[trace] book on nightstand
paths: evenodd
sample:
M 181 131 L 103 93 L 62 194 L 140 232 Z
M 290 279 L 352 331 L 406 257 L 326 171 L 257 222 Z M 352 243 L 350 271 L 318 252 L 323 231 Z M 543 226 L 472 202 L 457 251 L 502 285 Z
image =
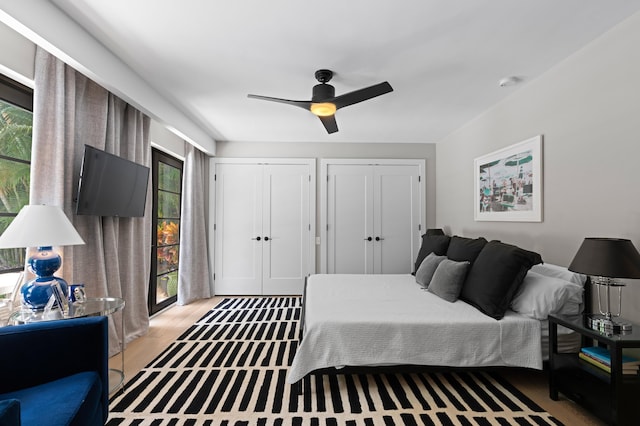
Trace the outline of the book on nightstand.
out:
M 605 348 L 599 347 L 584 347 L 579 354 L 579 358 L 611 374 L 610 352 Z M 624 375 L 637 375 L 640 369 L 640 359 L 626 355 L 622 355 L 622 371 Z

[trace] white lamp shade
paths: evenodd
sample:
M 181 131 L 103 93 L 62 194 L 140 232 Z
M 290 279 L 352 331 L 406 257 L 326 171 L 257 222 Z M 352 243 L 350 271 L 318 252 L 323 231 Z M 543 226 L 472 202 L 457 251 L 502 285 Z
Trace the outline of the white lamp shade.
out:
M 76 245 L 86 244 L 80 236 L 61 208 L 57 206 L 41 205 L 28 205 L 23 207 L 9 226 L 0 237 L 0 248 L 14 248 Z

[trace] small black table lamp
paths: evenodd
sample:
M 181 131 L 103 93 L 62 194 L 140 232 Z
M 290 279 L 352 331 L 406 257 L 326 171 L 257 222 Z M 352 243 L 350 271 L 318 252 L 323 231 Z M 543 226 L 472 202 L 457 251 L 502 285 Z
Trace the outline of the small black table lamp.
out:
M 625 284 L 614 281 L 614 278 L 621 278 L 640 279 L 640 255 L 630 240 L 613 238 L 585 238 L 568 269 L 572 271 L 592 276 L 592 282 L 598 286 L 598 306 L 601 315 L 590 315 L 588 324 L 594 329 L 611 333 L 621 333 L 631 331 L 632 324 L 614 321 L 612 317 L 619 317 L 621 313 L 621 289 Z M 618 288 L 618 312 L 613 315 L 611 311 L 611 287 Z M 602 308 L 601 291 L 604 286 L 606 290 L 606 310 Z

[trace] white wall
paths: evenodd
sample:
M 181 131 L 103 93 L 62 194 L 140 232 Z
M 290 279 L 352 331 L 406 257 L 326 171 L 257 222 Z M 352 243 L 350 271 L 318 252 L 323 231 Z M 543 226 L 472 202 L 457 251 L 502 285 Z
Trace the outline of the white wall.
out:
M 184 161 L 185 150 L 184 152 L 184 145 L 185 141 L 176 135 L 161 124 L 151 119 L 150 132 L 150 137 L 152 146 Z
M 89 35 L 74 21 L 51 2 L 18 2 L 10 0 L 0 0 L 0 21 L 35 44 L 40 46 L 63 61 L 157 121 L 164 124 L 174 133 L 211 155 L 215 154 L 215 143 L 203 126 L 192 117 L 188 116 L 160 94 L 143 79 L 103 45 Z M 3 51 L 3 56 L 0 60 L 4 65 L 9 65 L 5 56 L 12 53 Z
M 539 252 L 545 261 L 566 266 L 570 263 L 584 237 L 618 237 L 631 239 L 636 247 L 640 248 L 640 80 L 640 14 L 636 14 L 546 73 L 517 91 L 507 99 L 446 138 L 436 148 L 438 160 L 437 173 L 436 222 L 448 226 L 452 234 L 497 239 Z M 543 134 L 544 218 L 542 223 L 476 222 L 473 218 L 473 158 L 539 134 Z M 629 287 L 624 289 L 623 317 L 640 323 L 640 280 L 628 280 Z
M 35 62 L 35 53 L 36 47 L 33 43 L 4 24 L 0 22 L 0 50 L 2 54 L 0 61 L 0 73 L 4 74 L 9 77 L 33 89 L 33 85 Z M 152 119 L 150 131 L 151 140 L 153 145 L 162 150 L 179 158 L 184 159 L 184 140 L 179 137 L 165 126 Z
M 8 27 L 4 24 L 0 22 L 0 52 L 2 52 L 2 57 L 0 65 L 0 72 L 17 81 L 23 84 L 33 88 L 34 70 L 35 45 Z

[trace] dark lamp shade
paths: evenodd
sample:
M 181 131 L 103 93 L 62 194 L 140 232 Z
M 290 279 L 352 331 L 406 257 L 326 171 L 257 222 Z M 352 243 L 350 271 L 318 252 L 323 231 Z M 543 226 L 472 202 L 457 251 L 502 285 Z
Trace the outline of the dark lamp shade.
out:
M 640 279 L 640 255 L 630 240 L 626 239 L 606 238 L 585 238 L 568 269 L 571 271 L 593 276 L 597 276 L 613 278 L 623 278 Z
M 443 230 L 439 228 L 434 228 L 430 229 L 427 229 L 426 231 L 426 235 L 428 236 L 445 235 Z

